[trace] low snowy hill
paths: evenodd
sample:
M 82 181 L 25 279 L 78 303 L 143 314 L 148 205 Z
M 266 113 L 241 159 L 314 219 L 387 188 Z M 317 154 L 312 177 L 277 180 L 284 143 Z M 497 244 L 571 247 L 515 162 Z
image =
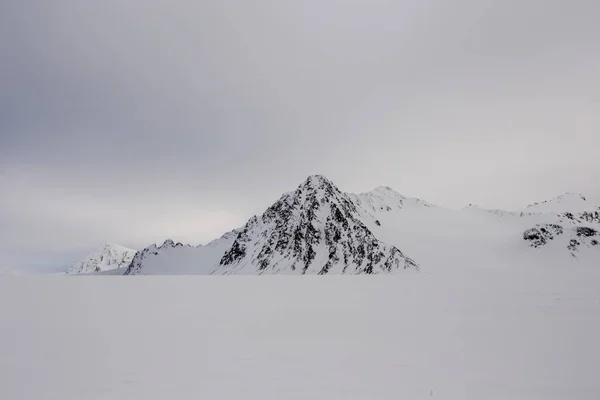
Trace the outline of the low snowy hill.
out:
M 137 251 L 121 246 L 112 244 L 107 244 L 87 256 L 82 260 L 71 265 L 67 273 L 70 274 L 79 274 L 98 273 L 128 267 Z

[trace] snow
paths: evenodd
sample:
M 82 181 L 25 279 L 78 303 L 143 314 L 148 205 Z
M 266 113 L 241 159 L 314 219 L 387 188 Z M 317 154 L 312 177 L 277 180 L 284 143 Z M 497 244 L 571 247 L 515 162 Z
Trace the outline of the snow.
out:
M 529 205 L 524 211 L 533 212 L 555 213 L 570 212 L 577 212 L 588 211 L 593 207 L 582 194 L 576 193 L 566 193 L 554 199 L 540 202 Z
M 510 400 L 600 399 L 600 345 L 600 217 L 583 196 L 568 194 L 518 211 L 490 210 L 472 206 L 459 210 L 444 209 L 384 187 L 360 194 L 343 193 L 324 177 L 314 176 L 244 226 L 204 246 L 193 247 L 169 240 L 137 252 L 129 264 L 110 262 L 111 269 L 96 265 L 117 246 L 91 255 L 82 270 L 102 270 L 93 276 L 16 277 L 7 270 L 0 273 L 0 399 L 142 399 L 382 399 Z M 328 262 L 337 259 L 330 269 L 331 274 L 344 272 L 341 262 L 362 266 L 379 251 L 388 256 L 399 249 L 418 264 L 418 268 L 395 268 L 377 276 L 284 276 L 302 271 L 302 262 L 309 254 L 313 263 L 305 270 L 316 273 Z M 265 272 L 276 276 L 210 276 L 206 274 L 255 274 Z M 155 276 L 119 277 L 125 273 Z
M 130 264 L 136 252 L 136 251 L 119 245 L 111 244 L 106 244 L 90 254 L 83 259 L 71 265 L 68 271 L 69 274 L 80 274 L 97 273 L 111 270 L 125 268 Z
M 418 270 L 418 265 L 396 248 L 378 240 L 364 224 L 359 213 L 356 205 L 348 195 L 341 192 L 333 183 L 322 176 L 311 176 L 292 193 L 286 193 L 260 216 L 251 218 L 238 235 L 230 250 L 227 251 L 214 270 L 214 274 L 361 274 L 395 273 L 407 270 Z
M 569 241 L 577 236 L 574 231 L 576 224 L 560 222 L 556 214 L 537 214 L 521 216 L 512 214 L 483 213 L 476 210 L 452 210 L 441 208 L 423 208 L 393 212 L 382 212 L 374 217 L 381 223 L 378 227 L 373 220 L 365 220 L 367 225 L 379 239 L 400 248 L 418 262 L 422 271 L 435 272 L 459 267 L 497 269 L 518 272 L 528 269 L 533 265 L 539 265 L 545 268 L 569 269 L 575 267 L 596 268 L 600 267 L 600 246 L 582 247 L 574 254 L 568 249 Z M 538 224 L 559 223 L 564 227 L 564 234 L 540 248 L 532 248 L 523 238 L 524 232 Z M 600 225 L 592 223 L 583 226 L 594 226 L 600 230 Z
M 600 233 L 592 237 L 582 237 L 577 229 L 590 228 L 600 232 L 600 209 L 578 194 L 568 193 L 551 200 L 534 204 L 521 210 L 486 209 L 472 205 L 459 210 L 448 209 L 431 204 L 423 200 L 402 195 L 390 187 L 382 186 L 368 192 L 356 194 L 342 192 L 327 178 L 317 175 L 310 177 L 294 191 L 286 193 L 260 216 L 252 217 L 245 226 L 230 232 L 206 246 L 190 247 L 168 241 L 161 246 L 152 245 L 136 255 L 128 274 L 176 275 L 184 274 L 318 274 L 365 273 L 369 260 L 380 260 L 373 263 L 372 273 L 406 273 L 419 268 L 425 271 L 443 270 L 459 265 L 520 271 L 532 265 L 544 265 L 548 268 L 596 267 L 600 264 Z M 545 240 L 537 240 L 530 233 L 558 224 L 562 233 Z M 395 258 L 395 268 L 386 268 Z M 109 274 L 122 274 L 120 270 Z
M 447 400 L 562 399 L 600 399 L 598 368 L 600 364 L 600 274 L 597 268 L 548 269 L 543 265 L 531 265 L 518 271 L 448 264 L 446 270 L 387 276 L 238 276 L 140 277 L 132 278 L 92 276 L 70 277 L 0 277 L 0 355 L 0 398 L 61 400 L 80 399 L 346 399 L 443 399 Z
M 175 244 L 172 240 L 168 240 L 160 246 L 152 245 L 137 253 L 128 269 L 121 274 L 136 275 L 208 275 L 213 271 L 214 265 L 218 264 L 226 250 L 231 246 L 237 235 L 237 232 L 228 232 L 221 237 L 203 246 L 194 247 L 189 245 Z

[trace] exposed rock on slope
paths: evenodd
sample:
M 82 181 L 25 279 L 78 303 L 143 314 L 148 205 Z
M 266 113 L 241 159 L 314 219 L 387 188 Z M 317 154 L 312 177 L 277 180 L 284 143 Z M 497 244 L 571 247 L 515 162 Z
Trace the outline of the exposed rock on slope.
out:
M 561 236 L 559 246 L 566 248 L 574 257 L 581 248 L 599 247 L 600 234 L 597 232 L 600 227 L 600 207 L 591 205 L 583 195 L 574 193 L 567 193 L 554 199 L 530 205 L 527 210 L 545 211 L 541 214 L 545 219 L 554 221 L 553 223 L 539 224 L 523 233 L 523 238 L 533 247 L 538 248 L 548 245 L 550 241 Z
M 273 274 L 277 273 L 316 274 L 368 274 L 387 273 L 405 269 L 418 270 L 418 265 L 395 247 L 379 241 L 361 220 L 355 204 L 350 197 L 342 192 L 323 176 L 316 175 L 310 177 L 293 192 L 285 194 L 261 216 L 250 219 L 238 236 L 230 249 L 226 252 L 214 273 L 219 274 Z
M 580 226 L 573 229 L 575 237 L 572 238 L 569 243 L 568 249 L 574 252 L 579 251 L 580 246 L 590 247 L 594 247 L 599 246 L 599 241 L 600 237 L 599 232 L 595 229 L 588 227 Z
M 71 265 L 67 273 L 70 274 L 77 274 L 96 273 L 126 267 L 130 264 L 137 251 L 113 244 L 107 244 L 96 251 L 90 254 L 82 260 Z
M 539 225 L 524 232 L 523 236 L 524 240 L 530 242 L 530 246 L 537 248 L 543 246 L 547 244 L 549 240 L 554 240 L 554 238 L 563 234 L 564 230 L 562 226 L 557 224 L 542 224 L 544 225 Z
M 567 238 L 564 242 L 565 247 L 575 256 L 574 253 L 579 251 L 582 246 L 589 248 L 598 246 L 600 248 L 599 242 L 600 235 L 597 229 L 586 226 L 578 226 L 565 229 L 561 225 L 555 224 L 538 225 L 526 231 L 523 235 L 524 240 L 528 241 L 531 247 L 537 248 L 545 246 L 552 240 L 564 234 Z

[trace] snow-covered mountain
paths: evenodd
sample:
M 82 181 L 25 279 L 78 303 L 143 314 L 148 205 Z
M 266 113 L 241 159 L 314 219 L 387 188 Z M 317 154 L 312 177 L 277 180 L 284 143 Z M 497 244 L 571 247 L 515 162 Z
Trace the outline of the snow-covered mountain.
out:
M 251 218 L 238 236 L 230 249 L 226 252 L 214 273 L 219 274 L 274 274 L 279 273 L 294 274 L 366 274 L 389 273 L 407 269 L 419 270 L 417 264 L 394 246 L 384 243 L 376 238 L 363 222 L 353 198 L 343 193 L 330 181 L 322 176 L 311 176 L 293 192 L 285 194 L 261 216 Z M 369 207 L 375 207 L 374 203 L 369 203 Z M 401 201 L 393 206 L 400 207 Z
M 154 244 L 136 253 L 132 261 L 123 275 L 175 275 L 198 274 L 209 274 L 214 270 L 214 266 L 220 261 L 224 254 L 231 246 L 237 236 L 238 231 L 232 231 L 206 245 L 195 246 L 185 245 L 179 243 L 175 243 L 170 239 L 166 240 L 162 245 L 158 246 Z
M 292 192 L 286 193 L 262 214 L 251 218 L 245 225 L 204 246 L 190 246 L 168 240 L 160 246 L 154 244 L 136 253 L 127 268 L 100 273 L 134 275 L 149 274 L 370 274 L 455 268 L 522 268 L 533 265 L 555 266 L 559 268 L 574 262 L 580 265 L 600 265 L 600 207 L 590 204 L 583 195 L 570 193 L 514 211 L 482 208 L 472 205 L 459 210 L 446 209 L 415 198 L 404 196 L 389 187 L 379 187 L 371 191 L 357 194 L 341 192 L 328 178 L 316 175 L 310 177 Z M 93 265 L 87 272 L 97 270 Z
M 106 244 L 83 259 L 71 265 L 67 273 L 70 274 L 79 274 L 98 273 L 128 267 L 137 251 L 114 244 Z
M 396 247 L 378 240 L 362 221 L 364 210 L 359 210 L 350 195 L 343 193 L 330 181 L 321 175 L 310 177 L 293 192 L 286 193 L 260 216 L 253 216 L 244 227 L 228 233 L 205 246 L 190 247 L 168 241 L 160 246 L 152 245 L 137 253 L 125 275 L 152 274 L 358 274 L 389 273 L 407 269 L 418 270 L 418 265 Z

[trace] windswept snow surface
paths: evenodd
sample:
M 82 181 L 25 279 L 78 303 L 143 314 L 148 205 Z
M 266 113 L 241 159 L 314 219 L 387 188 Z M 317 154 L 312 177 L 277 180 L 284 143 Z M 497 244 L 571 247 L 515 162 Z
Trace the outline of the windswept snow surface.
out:
M 221 276 L 99 277 L 0 277 L 0 398 L 13 400 L 128 399 L 133 400 L 198 399 L 387 399 L 506 400 L 599 399 L 600 333 L 600 270 L 584 267 L 549 269 L 542 266 L 504 269 L 449 267 L 447 272 L 370 276 Z

